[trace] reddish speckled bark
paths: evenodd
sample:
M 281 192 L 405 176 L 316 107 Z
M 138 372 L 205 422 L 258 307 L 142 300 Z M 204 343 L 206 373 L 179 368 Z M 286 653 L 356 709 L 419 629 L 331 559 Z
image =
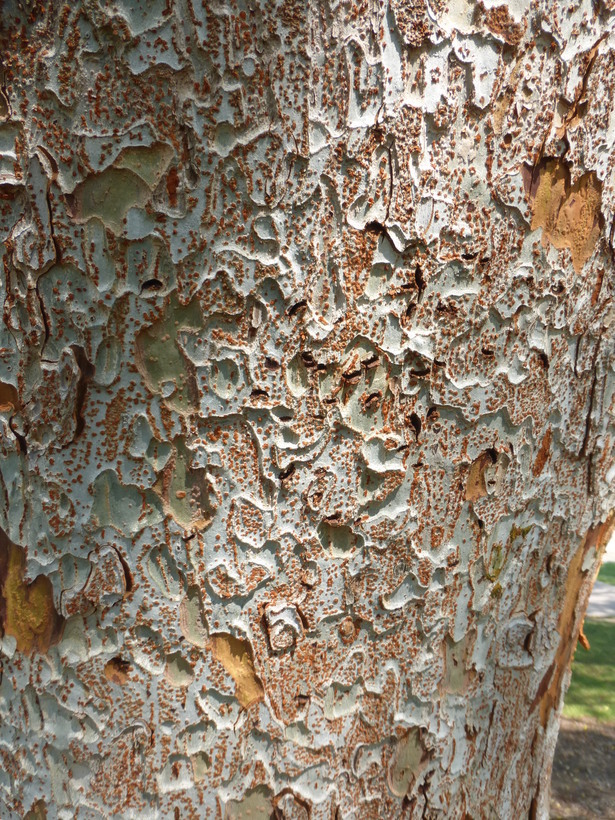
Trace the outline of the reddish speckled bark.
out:
M 0 138 L 0 651 L 0 815 L 4 818 L 482 818 L 547 817 L 549 772 L 569 665 L 600 553 L 612 529 L 615 401 L 613 303 L 615 5 L 612 1 L 390 0 L 331 3 L 327 0 L 87 0 L 20 3 L 8 0 L 1 15 Z

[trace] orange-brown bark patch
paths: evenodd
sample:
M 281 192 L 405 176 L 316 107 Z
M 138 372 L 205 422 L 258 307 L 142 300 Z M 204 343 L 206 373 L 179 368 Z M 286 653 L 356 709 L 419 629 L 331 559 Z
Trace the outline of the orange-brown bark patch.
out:
M 544 468 L 544 466 L 549 457 L 550 453 L 552 437 L 551 429 L 548 429 L 544 435 L 534 463 L 532 471 L 534 477 L 538 477 Z
M 12 543 L 4 531 L 0 530 L 0 621 L 4 635 L 15 637 L 17 651 L 25 653 L 37 652 L 45 653 L 51 645 L 59 640 L 64 626 L 64 618 L 56 611 L 53 599 L 53 590 L 51 582 L 46 576 L 39 575 L 31 582 L 25 581 L 25 549 Z
M 485 475 L 485 471 L 488 466 L 494 463 L 494 459 L 489 451 L 485 451 L 476 458 L 471 465 L 469 471 L 466 486 L 466 500 L 471 501 L 477 501 L 487 495 L 487 489 Z
M 583 174 L 574 184 L 570 186 L 570 172 L 566 163 L 559 159 L 545 159 L 525 178 L 532 206 L 532 230 L 543 228 L 543 245 L 549 242 L 558 249 L 568 248 L 571 252 L 573 267 L 578 274 L 593 252 L 603 226 L 601 210 L 602 183 L 594 172 Z
M 569 567 L 566 585 L 565 601 L 559 621 L 560 644 L 557 650 L 554 663 L 545 677 L 531 707 L 530 712 L 539 704 L 541 725 L 546 727 L 550 713 L 558 704 L 564 675 L 570 666 L 583 620 L 584 613 L 577 612 L 578 597 L 583 583 L 586 579 L 586 574 L 582 569 L 585 558 L 590 549 L 595 548 L 599 558 L 615 529 L 615 513 L 612 513 L 605 522 L 590 529 L 575 555 Z
M 212 648 L 214 656 L 224 667 L 236 684 L 236 696 L 241 705 L 245 708 L 261 700 L 265 694 L 261 682 L 256 673 L 252 656 L 250 644 L 229 634 L 219 634 L 212 637 Z

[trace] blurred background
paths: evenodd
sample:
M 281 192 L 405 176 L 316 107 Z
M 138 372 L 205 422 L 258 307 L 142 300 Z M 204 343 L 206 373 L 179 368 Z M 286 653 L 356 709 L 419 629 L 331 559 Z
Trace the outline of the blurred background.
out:
M 551 808 L 551 818 L 576 818 L 580 820 L 615 820 L 615 536 L 608 545 L 590 600 L 583 631 L 589 643 L 589 649 L 585 649 L 578 643 L 573 664 L 571 684 L 566 697 L 564 712 L 553 769 Z

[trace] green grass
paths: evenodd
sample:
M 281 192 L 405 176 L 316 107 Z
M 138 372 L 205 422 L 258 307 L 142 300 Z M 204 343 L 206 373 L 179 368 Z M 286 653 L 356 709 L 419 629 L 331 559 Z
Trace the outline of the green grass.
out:
M 585 620 L 584 632 L 590 643 L 591 648 L 588 652 L 578 645 L 573 663 L 571 684 L 565 699 L 564 716 L 577 719 L 590 718 L 605 722 L 615 722 L 615 622 L 606 620 Z
M 607 562 L 602 565 L 598 575 L 597 580 L 607 584 L 615 585 L 615 562 Z

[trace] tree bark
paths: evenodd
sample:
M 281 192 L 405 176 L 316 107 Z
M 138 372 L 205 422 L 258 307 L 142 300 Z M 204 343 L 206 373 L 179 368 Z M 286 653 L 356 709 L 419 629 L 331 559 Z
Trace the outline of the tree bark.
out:
M 547 818 L 549 774 L 570 664 L 600 554 L 614 527 L 613 212 L 615 204 L 614 1 L 384 0 L 61 2 L 4 3 L 0 103 L 0 228 L 2 243 L 0 358 L 0 625 L 0 813 L 3 818 L 211 817 L 348 818 Z

